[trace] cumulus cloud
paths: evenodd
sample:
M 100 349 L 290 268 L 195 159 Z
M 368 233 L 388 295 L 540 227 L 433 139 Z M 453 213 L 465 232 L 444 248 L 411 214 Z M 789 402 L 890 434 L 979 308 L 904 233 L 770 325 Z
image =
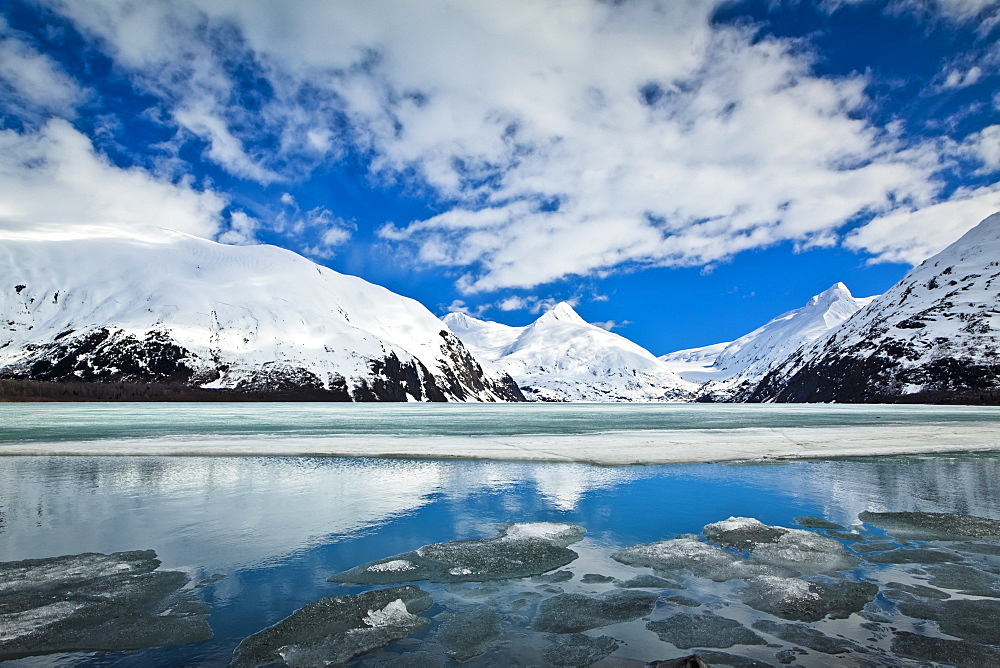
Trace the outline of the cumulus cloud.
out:
M 988 216 L 1000 210 L 1000 183 L 995 185 L 971 190 L 959 189 L 947 200 L 914 210 L 899 209 L 877 217 L 867 224 L 849 234 L 843 242 L 848 248 L 874 254 L 874 262 L 896 262 L 918 264 L 928 257 L 940 251 Z
M 0 18 L 0 105 L 22 118 L 35 119 L 53 114 L 71 117 L 75 114 L 76 106 L 86 98 L 85 92 L 57 63 L 22 39 Z
M 250 216 L 242 211 L 233 211 L 229 217 L 229 227 L 222 233 L 218 236 L 217 241 L 227 244 L 238 245 L 250 245 L 258 243 L 256 236 L 257 232 L 261 226 L 260 221 Z
M 198 191 L 187 181 L 173 182 L 162 180 L 140 168 L 123 169 L 115 166 L 95 150 L 89 139 L 64 120 L 50 120 L 38 132 L 6 130 L 0 132 L 0 234 L 6 237 L 19 236 L 74 238 L 106 234 L 137 233 L 147 226 L 163 227 L 211 239 L 219 232 L 226 199 L 211 190 Z
M 606 321 L 597 321 L 590 323 L 607 331 L 611 331 L 615 329 L 624 327 L 632 323 L 630 321 L 626 320 L 619 322 L 612 320 Z
M 279 200 L 284 207 L 271 222 L 272 230 L 287 237 L 291 241 L 299 243 L 304 254 L 321 259 L 328 259 L 334 257 L 336 247 L 348 242 L 356 229 L 355 223 L 336 216 L 326 207 L 317 207 L 304 211 L 300 208 L 294 197 L 288 193 L 283 193 Z
M 467 293 L 531 287 L 571 275 L 601 275 L 623 265 L 706 266 L 746 250 L 790 240 L 803 248 L 834 243 L 842 226 L 862 215 L 888 221 L 894 209 L 919 210 L 936 202 L 941 158 L 931 150 L 907 149 L 894 131 L 866 123 L 865 76 L 819 77 L 813 72 L 814 55 L 802 41 L 763 37 L 751 26 L 723 26 L 711 21 L 718 2 L 679 0 L 619 3 L 555 0 L 498 3 L 460 0 L 407 3 L 379 0 L 362 3 L 196 0 L 162 3 L 49 1 L 104 48 L 139 86 L 160 98 L 172 122 L 204 143 L 204 155 L 235 176 L 265 184 L 301 176 L 317 165 L 351 151 L 368 156 L 373 177 L 389 181 L 413 180 L 436 195 L 444 213 L 424 220 L 385 226 L 378 232 L 386 243 L 404 246 L 426 265 L 458 268 L 457 286 Z M 319 208 L 306 213 L 298 212 L 277 221 L 279 231 L 314 230 L 305 251 L 324 258 L 351 237 L 352 225 Z M 899 0 L 891 5 L 901 11 L 921 4 L 949 18 L 966 21 L 991 6 L 984 0 Z M 857 248 L 882 248 L 874 225 L 870 244 L 860 232 L 852 238 Z M 907 237 L 895 251 L 908 256 L 920 246 Z M 969 67 L 955 84 L 971 83 Z

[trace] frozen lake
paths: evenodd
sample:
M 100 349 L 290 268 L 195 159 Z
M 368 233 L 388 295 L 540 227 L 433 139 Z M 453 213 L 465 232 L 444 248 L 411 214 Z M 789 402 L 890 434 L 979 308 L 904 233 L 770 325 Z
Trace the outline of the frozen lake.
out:
M 45 403 L 41 404 L 0 404 L 0 454 L 113 455 L 242 455 L 375 456 L 414 458 L 471 458 L 501 460 L 568 461 L 605 464 L 667 463 L 961 451 L 1000 449 L 1000 407 L 975 407 L 855 405 L 635 404 L 352 404 L 127 404 Z
M 916 665 L 948 654 L 961 665 L 986 665 L 1000 640 L 995 623 L 1000 607 L 1000 541 L 995 537 L 906 535 L 859 520 L 861 512 L 953 513 L 1000 519 L 1000 453 L 988 452 L 733 463 L 603 466 L 576 462 L 288 456 L 0 456 L 0 562 L 88 553 L 154 550 L 164 569 L 187 574 L 189 594 L 205 605 L 212 638 L 130 652 L 67 652 L 14 660 L 11 665 L 228 665 L 239 642 L 323 597 L 354 595 L 402 583 L 419 586 L 430 602 L 411 633 L 353 661 L 358 665 L 449 665 L 471 656 L 463 665 L 557 665 L 585 647 L 598 666 L 636 665 L 698 652 L 718 664 L 755 660 L 767 665 Z M 741 434 L 744 429 L 941 429 L 969 435 L 995 429 L 995 410 L 907 407 L 689 407 L 532 406 L 510 418 L 514 407 L 338 407 L 264 404 L 207 406 L 0 405 L 0 449 L 79 447 L 81 453 L 120 453 L 168 441 L 196 451 L 202 441 L 232 440 L 279 445 L 283 439 L 431 439 L 436 436 L 465 439 L 468 447 L 495 434 L 528 442 L 536 435 L 568 435 L 628 448 L 634 433 Z M 406 581 L 407 560 L 422 546 L 496 537 L 498 524 L 563 522 L 584 528 L 583 539 L 550 550 L 574 553 L 568 562 L 537 576 Z M 766 525 L 775 545 L 730 543 L 705 527 L 732 517 L 756 518 Z M 626 619 L 577 620 L 578 610 L 620 609 L 625 595 L 630 606 L 649 607 Z M 370 563 L 386 584 L 354 584 L 326 579 Z M 658 543 L 661 561 L 653 567 L 629 556 Z M 0 608 L 0 652 L 7 630 L 24 621 Z M 472 639 L 456 634 L 452 620 L 487 631 Z M 715 628 L 708 639 L 683 627 Z M 447 417 L 470 408 L 479 420 Z M 986 629 L 962 620 L 986 618 Z M 797 564 L 777 549 L 790 547 Z M 781 595 L 796 604 L 783 609 Z

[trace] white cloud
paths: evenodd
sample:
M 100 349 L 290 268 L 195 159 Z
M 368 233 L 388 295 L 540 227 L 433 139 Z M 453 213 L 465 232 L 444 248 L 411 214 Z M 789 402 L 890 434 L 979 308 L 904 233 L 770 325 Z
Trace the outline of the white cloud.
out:
M 847 236 L 844 243 L 847 247 L 876 255 L 874 262 L 898 262 L 916 265 L 947 246 L 988 216 L 1000 210 L 1000 183 L 992 186 L 971 190 L 958 190 L 951 198 L 938 203 L 912 210 L 899 209 L 876 218 Z
M 624 327 L 632 323 L 630 321 L 626 320 L 619 322 L 612 320 L 606 321 L 597 321 L 590 323 L 607 331 L 611 331 L 615 329 Z
M 568 299 L 544 298 L 532 295 L 522 297 L 514 295 L 503 298 L 496 303 L 495 307 L 504 312 L 523 310 L 533 314 L 538 314 L 552 309 L 559 303 L 564 301 L 575 307 L 579 302 L 579 297 L 573 297 Z
M 31 117 L 55 114 L 71 117 L 75 114 L 75 109 L 86 97 L 85 91 L 55 62 L 18 37 L 0 16 L 0 104 L 22 117 Z
M 120 169 L 95 150 L 89 139 L 63 120 L 51 120 L 37 132 L 0 131 L 0 236 L 51 236 L 67 238 L 136 232 L 146 226 L 158 226 L 208 238 L 214 237 L 219 230 L 222 210 L 227 201 L 214 191 L 196 191 L 190 183 L 165 181 L 140 168 Z
M 226 231 L 219 235 L 217 240 L 222 243 L 237 245 L 249 245 L 259 243 L 255 236 L 257 231 L 260 227 L 260 221 L 248 215 L 242 211 L 235 211 L 230 214 L 229 227 Z
M 357 227 L 355 223 L 336 216 L 326 207 L 317 207 L 303 212 L 293 196 L 288 193 L 283 193 L 279 201 L 286 207 L 273 219 L 271 226 L 274 231 L 300 243 L 302 252 L 307 255 L 323 259 L 333 258 L 336 246 L 340 246 L 349 241 Z
M 803 42 L 763 38 L 752 29 L 712 24 L 717 2 L 681 0 L 615 3 L 578 0 L 370 2 L 192 0 L 158 4 L 111 0 L 84 4 L 50 0 L 100 43 L 135 80 L 162 99 L 175 123 L 207 142 L 206 156 L 239 177 L 266 183 L 295 177 L 349 149 L 371 155 L 374 176 L 391 181 L 416 175 L 451 207 L 439 216 L 380 229 L 385 242 L 415 247 L 423 264 L 467 268 L 456 284 L 465 292 L 531 287 L 570 275 L 600 275 L 622 264 L 705 266 L 749 249 L 791 240 L 803 248 L 833 243 L 841 226 L 861 215 L 888 215 L 895 206 L 921 210 L 935 201 L 942 158 L 931 144 L 906 152 L 892 130 L 872 127 L 864 119 L 866 81 L 863 76 L 819 78 L 812 73 L 813 58 Z M 322 256 L 350 237 L 352 226 L 331 216 L 320 225 L 300 213 L 277 220 L 279 231 L 321 230 L 305 250 Z M 948 17 L 968 17 L 989 5 L 981 0 L 938 0 L 929 4 Z M 908 254 L 916 243 L 906 237 L 897 252 Z
M 997 0 L 826 0 L 821 3 L 828 11 L 835 11 L 844 5 L 879 5 L 885 7 L 887 12 L 895 14 L 914 14 L 920 16 L 941 17 L 959 23 L 971 21 L 978 18 L 983 18 L 998 6 Z
M 963 88 L 974 84 L 979 81 L 982 75 L 982 69 L 978 66 L 973 66 L 967 70 L 953 69 L 948 72 L 942 85 L 945 88 Z
M 994 172 L 1000 169 L 1000 125 L 991 125 L 979 132 L 969 136 L 963 143 L 962 150 L 966 155 L 971 156 L 982 164 L 981 172 L 985 173 Z

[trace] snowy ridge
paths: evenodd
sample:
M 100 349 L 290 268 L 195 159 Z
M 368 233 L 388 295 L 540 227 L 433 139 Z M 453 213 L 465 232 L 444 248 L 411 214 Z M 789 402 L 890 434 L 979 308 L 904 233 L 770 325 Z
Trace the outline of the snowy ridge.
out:
M 584 401 L 607 402 L 636 401 L 688 401 L 697 386 L 683 380 L 666 365 L 642 347 L 618 335 L 586 322 L 564 301 L 541 316 L 533 323 L 524 327 L 509 327 L 455 313 L 445 316 L 444 322 L 470 349 L 477 358 L 490 362 L 513 377 L 526 397 L 547 401 Z
M 761 382 L 749 399 L 756 401 L 924 401 L 995 402 L 1000 388 L 1000 360 L 997 353 L 1000 328 L 1000 213 L 990 216 L 950 246 L 911 270 L 901 281 L 839 327 L 792 355 Z
M 0 246 L 0 274 L 6 279 L 0 289 L 0 376 L 49 381 L 108 381 L 172 383 L 202 388 L 268 392 L 312 390 L 344 400 L 499 400 L 519 398 L 510 381 L 497 374 L 486 375 L 465 349 L 423 305 L 358 278 L 339 274 L 291 252 L 271 246 L 229 246 L 158 228 L 147 228 L 128 236 L 93 236 L 71 239 L 5 238 Z
M 839 326 L 875 298 L 855 298 L 844 284 L 838 282 L 823 292 L 814 296 L 803 306 L 778 316 L 762 326 L 734 341 L 667 354 L 660 358 L 687 381 L 706 383 L 699 395 L 718 400 L 738 399 L 741 392 L 751 388 L 769 371 L 783 362 L 800 347 L 820 337 Z

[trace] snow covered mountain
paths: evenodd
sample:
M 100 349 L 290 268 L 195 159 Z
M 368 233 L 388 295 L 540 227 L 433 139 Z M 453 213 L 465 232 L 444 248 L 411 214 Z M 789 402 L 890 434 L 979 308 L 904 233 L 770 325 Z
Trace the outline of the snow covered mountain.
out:
M 754 401 L 923 402 L 996 403 L 1000 395 L 1000 213 L 990 216 L 950 246 L 911 270 L 900 282 L 838 328 L 801 349 L 767 375 L 747 399 Z
M 479 359 L 491 362 L 514 378 L 527 398 L 546 401 L 584 401 L 607 402 L 638 401 L 689 401 L 696 386 L 683 380 L 644 348 L 618 335 L 586 322 L 564 301 L 526 327 L 511 327 L 455 313 L 445 316 L 444 321 Z
M 804 306 L 778 316 L 759 328 L 731 342 L 680 351 L 665 355 L 659 358 L 687 381 L 706 383 L 698 395 L 715 401 L 739 400 L 741 394 L 753 388 L 768 371 L 782 363 L 799 348 L 838 327 L 875 298 L 854 298 L 844 283 L 838 283 L 809 300 Z
M 53 389 L 52 381 L 91 397 L 117 383 L 135 398 L 183 393 L 192 398 L 299 398 L 365 401 L 523 400 L 513 381 L 501 373 L 485 372 L 462 344 L 421 304 L 358 278 L 340 274 L 286 250 L 270 246 L 230 246 L 158 228 L 138 229 L 129 235 L 74 238 L 29 238 L 8 234 L 0 244 L 0 373 L 7 389 L 13 386 Z

